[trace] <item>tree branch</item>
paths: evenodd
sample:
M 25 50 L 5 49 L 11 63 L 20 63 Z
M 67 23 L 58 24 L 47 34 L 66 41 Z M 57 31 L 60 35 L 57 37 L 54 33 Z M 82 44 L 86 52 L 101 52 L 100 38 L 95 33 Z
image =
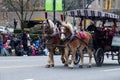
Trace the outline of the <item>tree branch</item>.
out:
M 13 0 L 7 0 L 7 1 L 11 6 L 14 10 L 19 19 L 21 20 L 21 19 L 16 7 L 14 5 L 12 1 Z

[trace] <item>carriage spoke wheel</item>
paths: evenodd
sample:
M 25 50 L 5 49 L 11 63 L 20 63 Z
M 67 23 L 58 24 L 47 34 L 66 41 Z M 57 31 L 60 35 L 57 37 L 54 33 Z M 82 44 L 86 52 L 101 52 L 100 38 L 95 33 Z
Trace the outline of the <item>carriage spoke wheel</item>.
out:
M 95 56 L 95 61 L 97 66 L 102 66 L 104 59 L 104 52 L 102 48 L 98 48 L 96 52 L 94 58 Z
M 75 59 L 74 64 L 76 65 L 80 62 L 80 58 L 79 51 L 76 51 Z
M 118 54 L 118 62 L 120 66 L 120 51 Z

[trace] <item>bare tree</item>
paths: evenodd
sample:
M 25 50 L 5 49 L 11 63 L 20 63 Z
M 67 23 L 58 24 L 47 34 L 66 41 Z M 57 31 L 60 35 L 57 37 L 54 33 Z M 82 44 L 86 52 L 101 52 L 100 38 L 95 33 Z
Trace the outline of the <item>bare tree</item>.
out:
M 79 9 L 88 8 L 88 6 L 95 0 L 63 0 L 64 5 L 65 7 L 64 6 L 65 10 L 65 11 L 75 9 Z
M 35 7 L 36 3 L 40 0 L 4 0 L 5 4 L 9 9 L 11 11 L 15 12 L 17 16 L 21 23 L 21 29 L 24 29 L 25 25 L 26 27 L 25 21 L 28 20 L 28 22 L 31 18 L 35 10 Z

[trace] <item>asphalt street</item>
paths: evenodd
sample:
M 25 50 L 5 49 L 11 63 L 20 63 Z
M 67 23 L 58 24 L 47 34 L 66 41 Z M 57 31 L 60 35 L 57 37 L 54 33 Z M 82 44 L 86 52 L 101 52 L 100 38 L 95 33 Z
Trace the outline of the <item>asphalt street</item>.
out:
M 45 68 L 45 66 L 47 63 L 47 56 L 24 56 L 18 57 L 14 56 L 10 56 L 8 57 L 0 57 L 0 80 L 120 80 L 120 66 L 119 66 L 117 61 L 114 61 L 110 59 L 105 58 L 104 63 L 102 67 L 96 67 L 94 59 L 92 59 L 93 66 L 91 67 L 93 68 L 87 68 L 88 59 L 86 56 L 84 59 L 85 63 L 83 67 L 84 68 L 79 68 L 77 64 L 74 68 L 75 69 L 71 69 L 67 67 L 64 67 L 62 63 L 61 64 L 60 56 L 55 56 L 55 67 L 49 68 Z

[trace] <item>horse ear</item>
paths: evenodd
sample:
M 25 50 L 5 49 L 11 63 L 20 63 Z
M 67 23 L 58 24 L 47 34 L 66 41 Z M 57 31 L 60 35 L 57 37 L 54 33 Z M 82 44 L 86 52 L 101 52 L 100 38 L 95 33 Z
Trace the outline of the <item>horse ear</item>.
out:
M 46 22 L 49 23 L 48 19 L 46 19 Z
M 46 19 L 46 21 L 50 27 L 50 23 L 48 19 Z

